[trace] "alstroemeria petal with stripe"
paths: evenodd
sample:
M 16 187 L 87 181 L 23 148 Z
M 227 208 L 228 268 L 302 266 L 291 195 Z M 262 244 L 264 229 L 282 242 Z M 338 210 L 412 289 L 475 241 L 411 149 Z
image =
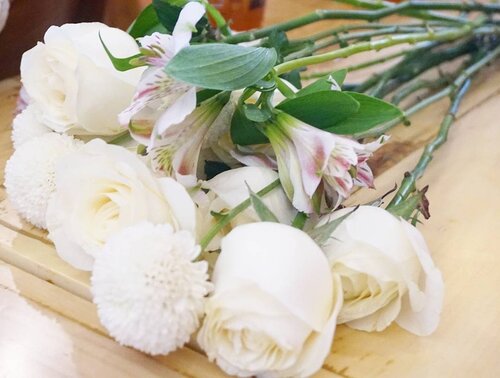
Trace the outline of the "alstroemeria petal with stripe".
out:
M 205 9 L 200 3 L 189 2 L 181 11 L 172 35 L 168 35 L 157 33 L 139 39 L 143 56 L 142 58 L 146 64 L 150 66 L 144 73 L 134 95 L 132 102 L 129 107 L 119 114 L 119 123 L 129 127 L 132 136 L 140 143 L 148 145 L 149 149 L 154 147 L 156 137 L 162 134 L 169 126 L 183 121 L 196 107 L 196 94 L 195 87 L 174 79 L 164 72 L 164 68 L 176 53 L 185 47 L 189 46 L 189 41 L 196 24 L 204 15 Z

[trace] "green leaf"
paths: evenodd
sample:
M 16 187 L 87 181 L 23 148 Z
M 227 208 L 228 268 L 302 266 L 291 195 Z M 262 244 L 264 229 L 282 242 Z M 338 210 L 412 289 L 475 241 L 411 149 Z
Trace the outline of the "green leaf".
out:
M 200 91 L 199 90 L 196 94 L 197 104 L 198 105 L 207 100 L 211 98 L 220 93 L 222 92 L 218 90 L 205 89 Z
M 130 26 L 127 32 L 134 38 L 138 38 L 153 34 L 155 32 L 168 33 L 167 29 L 162 25 L 161 25 L 156 12 L 152 4 L 150 4 L 144 9 Z
M 308 215 L 307 214 L 302 212 L 298 212 L 292 222 L 292 226 L 301 230 L 303 229 L 305 224 L 308 219 Z
M 174 28 L 182 8 L 188 1 L 183 1 L 159 0 L 153 0 L 152 5 L 157 15 L 159 21 L 166 29 L 170 34 Z
M 280 76 L 281 78 L 286 80 L 292 84 L 297 88 L 300 89 L 302 88 L 302 84 L 300 74 L 300 70 L 297 69 L 286 73 Z
M 308 232 L 309 235 L 318 245 L 323 246 L 331 237 L 336 228 L 348 217 L 355 211 L 359 208 L 357 207 L 351 211 L 346 214 L 331 221 L 319 227 L 314 228 Z
M 377 98 L 354 92 L 341 92 L 349 95 L 359 103 L 359 110 L 354 114 L 342 120 L 333 126 L 326 129 L 327 130 L 334 133 L 348 135 L 366 131 L 381 124 L 386 123 L 403 116 L 402 111 L 394 105 Z
M 241 107 L 237 107 L 235 111 L 231 122 L 230 133 L 233 142 L 242 146 L 247 145 L 269 143 L 268 139 L 265 135 L 261 133 L 257 127 L 257 123 L 250 121 L 245 115 Z
M 266 222 L 272 222 L 279 223 L 279 220 L 263 201 L 260 196 L 253 192 L 245 181 L 246 186 L 247 186 L 253 208 L 254 208 L 261 221 Z
M 189 46 L 183 49 L 173 57 L 165 69 L 168 74 L 177 79 L 199 87 L 231 91 L 251 86 L 267 75 L 274 65 L 277 57 L 274 49 L 250 47 L 218 43 Z
M 222 162 L 214 161 L 207 161 L 209 160 L 205 161 L 204 170 L 206 177 L 207 180 L 209 180 L 221 173 L 231 169 L 229 166 Z
M 157 14 L 158 19 L 160 23 L 164 26 L 168 33 L 172 33 L 180 13 L 182 9 L 190 0 L 153 0 L 152 4 Z M 208 26 L 208 22 L 206 17 L 202 17 L 196 25 L 197 32 L 193 36 L 193 40 Z
M 132 56 L 124 58 L 115 58 L 105 44 L 99 31 L 99 38 L 102 45 L 105 51 L 112 63 L 115 69 L 119 71 L 127 71 L 131 69 L 137 68 L 138 66 L 130 63 L 131 60 L 137 58 L 141 56 L 141 54 L 139 54 Z
M 254 104 L 245 104 L 242 106 L 244 114 L 248 120 L 255 122 L 260 123 L 264 122 L 268 120 L 272 117 L 272 112 L 268 109 L 261 109 Z
M 332 90 L 331 89 L 332 84 L 330 80 L 330 77 L 334 79 L 341 87 L 345 79 L 347 73 L 347 69 L 342 69 L 334 72 L 321 78 L 310 84 L 298 92 L 296 96 L 300 96 L 312 93 L 312 92 Z
M 278 105 L 277 108 L 299 119 L 304 122 L 321 129 L 328 129 L 343 120 L 355 114 L 359 108 L 359 103 L 349 95 L 343 92 L 338 91 L 326 90 L 327 91 L 314 92 L 291 99 L 286 100 Z

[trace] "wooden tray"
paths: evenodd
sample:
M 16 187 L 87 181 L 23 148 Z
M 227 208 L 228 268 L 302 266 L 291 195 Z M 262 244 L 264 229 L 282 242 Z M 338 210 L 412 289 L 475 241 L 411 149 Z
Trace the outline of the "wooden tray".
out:
M 436 155 L 420 185 L 430 185 L 431 219 L 419 227 L 425 235 L 437 264 L 443 272 L 446 289 L 444 308 L 441 323 L 436 333 L 428 337 L 416 337 L 393 325 L 382 333 L 366 333 L 339 326 L 331 353 L 317 377 L 439 377 L 500 376 L 498 353 L 500 349 L 500 299 L 499 294 L 500 239 L 498 232 L 500 228 L 500 124 L 498 115 L 500 104 L 500 65 L 493 65 L 477 77 L 461 108 L 458 118 L 450 133 L 450 140 Z M 80 331 L 68 331 L 73 339 L 86 343 L 87 352 L 95 348 L 99 353 L 94 360 L 105 361 L 109 373 L 120 372 L 120 376 L 167 376 L 218 377 L 225 375 L 196 350 L 185 348 L 166 357 L 150 358 L 130 349 L 121 347 L 106 337 L 106 332 L 99 323 L 90 295 L 88 274 L 74 269 L 59 259 L 45 233 L 24 223 L 11 208 L 2 185 L 0 192 L 0 267 L 9 267 L 17 290 L 34 305 L 49 309 L 52 315 L 61 322 L 77 323 Z M 412 127 L 399 126 L 392 131 L 392 140 L 376 158 L 376 191 L 361 190 L 353 195 L 351 202 L 366 202 L 393 187 L 405 171 L 413 167 L 424 145 L 434 134 L 447 107 L 446 99 L 412 117 Z M 0 180 L 3 184 L 4 163 L 11 154 L 10 123 L 19 85 L 17 78 L 0 82 Z

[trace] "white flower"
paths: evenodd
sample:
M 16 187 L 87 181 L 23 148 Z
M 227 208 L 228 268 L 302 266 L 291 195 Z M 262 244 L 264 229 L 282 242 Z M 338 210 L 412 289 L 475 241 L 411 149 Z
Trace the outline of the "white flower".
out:
M 33 139 L 18 147 L 6 164 L 5 173 L 5 184 L 9 200 L 20 215 L 34 225 L 41 228 L 46 228 L 46 222 L 45 218 L 49 199 L 55 188 L 55 170 L 56 162 L 68 154 L 78 149 L 83 143 L 76 140 L 72 137 L 55 133 L 50 133 Z
M 92 273 L 91 283 L 94 302 L 97 306 L 99 318 L 109 332 L 120 344 L 133 347 L 151 355 L 166 354 L 184 345 L 199 326 L 199 320 L 203 312 L 205 297 L 211 289 L 207 272 L 208 265 L 205 261 L 194 262 L 200 251 L 189 231 L 176 231 L 169 225 L 155 225 L 144 222 L 124 229 L 110 237 L 101 254 L 97 255 Z
M 33 104 L 39 112 L 41 122 L 57 132 L 66 132 L 78 135 L 113 135 L 123 131 L 117 119 L 118 113 L 130 103 L 136 86 L 143 70 L 139 69 L 123 72 L 115 70 L 99 39 L 99 33 L 114 55 L 124 57 L 138 54 L 139 50 L 133 38 L 123 31 L 98 23 L 83 23 L 79 24 L 66 24 L 60 27 L 52 26 L 46 32 L 43 43 L 39 43 L 24 54 L 21 63 L 21 80 Z
M 215 286 L 213 295 L 208 299 L 205 309 L 206 317 L 198 335 L 198 342 L 211 360 L 215 360 L 219 366 L 229 374 L 245 377 L 253 376 L 264 377 L 307 377 L 319 370 L 330 350 L 336 325 L 336 319 L 342 303 L 341 282 L 330 274 L 327 258 L 307 234 L 293 227 L 276 223 L 258 222 L 237 227 L 223 239 L 221 253 L 217 261 L 212 280 Z
M 36 110 L 32 105 L 27 107 L 20 113 L 14 118 L 12 126 L 12 139 L 14 148 L 16 149 L 23 144 L 28 141 L 36 137 L 39 137 L 52 131 L 39 121 L 36 116 Z
M 208 192 L 210 203 L 205 211 L 205 228 L 207 229 L 217 220 L 209 215 L 210 212 L 223 213 L 231 210 L 249 198 L 248 186 L 256 193 L 265 187 L 278 179 L 278 174 L 274 171 L 268 168 L 258 167 L 243 167 L 226 171 L 219 174 L 210 180 L 203 183 L 202 188 L 211 190 Z M 291 224 L 296 212 L 287 197 L 282 188 L 278 187 L 266 195 L 262 197 L 263 201 L 278 219 L 280 223 Z M 230 223 L 229 227 L 233 228 L 239 225 L 261 221 L 259 217 L 251 206 L 240 214 Z M 216 239 L 216 242 L 210 244 L 210 250 L 219 248 L 220 240 Z
M 336 207 L 342 200 L 348 197 L 354 185 L 367 186 L 373 186 L 373 177 L 371 171 L 366 162 L 373 152 L 385 141 L 385 136 L 372 143 L 364 145 L 352 140 L 311 126 L 281 111 L 264 127 L 263 131 L 269 139 L 276 155 L 280 178 L 285 191 L 297 209 L 307 213 L 312 213 L 315 209 L 313 205 L 313 197 L 318 194 L 317 191 L 323 182 L 327 203 L 331 209 Z
M 334 232 L 329 242 L 324 248 L 334 274 L 340 275 L 344 292 L 344 305 L 339 316 L 339 323 L 345 323 L 354 328 L 367 331 L 382 331 L 394 321 L 403 328 L 417 335 L 429 335 L 437 328 L 443 301 L 443 283 L 440 271 L 435 267 L 424 239 L 417 229 L 405 221 L 378 207 L 362 206 L 346 218 Z M 345 209 L 333 213 L 332 219 L 340 216 L 353 209 Z M 330 217 L 325 217 L 319 224 L 326 222 Z
M 131 103 L 129 107 L 119 114 L 121 124 L 129 127 L 132 136 L 140 143 L 153 147 L 157 136 L 163 134 L 170 126 L 182 122 L 196 107 L 196 88 L 188 84 L 178 81 L 167 75 L 164 69 L 166 64 L 182 49 L 188 46 L 191 36 L 196 24 L 205 14 L 205 9 L 203 5 L 197 2 L 188 2 L 181 11 L 177 22 L 171 35 L 162 34 L 157 32 L 140 39 L 141 49 L 145 54 L 145 61 L 149 68 L 144 72 Z
M 150 150 L 152 164 L 154 169 L 165 173 L 170 176 L 175 177 L 177 181 L 188 187 L 193 187 L 197 185 L 197 177 L 198 165 L 202 148 L 206 141 L 207 135 L 213 124 L 217 122 L 221 110 L 228 99 L 221 96 L 217 96 L 204 102 L 190 114 L 180 123 L 173 125 L 169 125 L 160 138 L 155 141 L 155 147 Z
M 56 189 L 49 203 L 47 214 L 47 227 L 49 231 L 49 238 L 54 241 L 58 254 L 66 261 L 79 269 L 90 270 L 94 259 L 101 251 L 110 234 L 141 221 L 149 221 L 156 224 L 164 223 L 171 224 L 175 230 L 188 230 L 194 232 L 196 215 L 194 204 L 185 189 L 171 178 L 157 179 L 138 156 L 122 147 L 107 144 L 99 139 L 94 139 L 78 151 L 69 155 L 56 166 Z

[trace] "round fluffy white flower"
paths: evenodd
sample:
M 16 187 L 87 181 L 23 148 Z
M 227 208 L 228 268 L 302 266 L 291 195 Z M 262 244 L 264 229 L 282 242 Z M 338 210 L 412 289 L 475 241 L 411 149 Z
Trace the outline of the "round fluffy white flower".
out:
M 122 147 L 107 144 L 99 139 L 93 139 L 78 151 L 69 155 L 56 166 L 56 189 L 49 203 L 47 214 L 47 227 L 49 231 L 49 238 L 55 243 L 56 249 L 61 258 L 79 269 L 91 270 L 94 258 L 100 251 L 111 234 L 124 228 L 142 221 L 149 221 L 156 224 L 171 224 L 175 230 L 183 230 L 195 231 L 195 205 L 183 186 L 169 178 L 157 179 L 138 156 Z
M 28 141 L 36 137 L 41 136 L 52 131 L 40 122 L 37 118 L 35 109 L 33 106 L 29 106 L 14 118 L 12 126 L 12 139 L 14 148 L 16 149 L 23 144 Z
M 443 283 L 440 271 L 435 267 L 424 239 L 417 229 L 405 221 L 380 208 L 371 206 L 362 206 L 341 223 L 324 248 L 330 262 L 332 272 L 341 276 L 344 295 L 344 304 L 339 317 L 339 323 L 345 323 L 354 328 L 367 331 L 382 331 L 394 321 L 403 328 L 417 335 L 428 335 L 437 328 L 443 301 Z M 332 214 L 331 219 L 341 216 L 353 209 L 343 209 Z M 325 223 L 329 217 L 325 217 L 319 224 Z
M 81 147 L 83 143 L 69 136 L 51 133 L 33 139 L 20 146 L 13 154 L 6 164 L 5 173 L 5 185 L 9 199 L 13 206 L 20 215 L 34 225 L 41 228 L 46 228 L 46 222 L 45 218 L 49 199 L 55 188 L 55 170 L 56 162 L 65 156 Z
M 203 312 L 204 301 L 211 288 L 207 272 L 208 265 L 205 261 L 194 262 L 200 251 L 191 233 L 187 231 L 175 232 L 170 225 L 155 225 L 144 222 L 124 229 L 109 238 L 101 254 L 96 257 L 91 279 L 94 302 L 97 306 L 100 320 L 109 332 L 120 344 L 133 347 L 151 355 L 166 354 L 184 345 L 199 326 L 199 320 Z
M 115 28 L 111 28 L 101 23 L 82 23 L 78 24 L 66 24 L 60 27 L 52 25 L 46 32 L 43 43 L 39 43 L 24 54 L 21 63 L 21 80 L 33 104 L 40 113 L 40 121 L 55 131 L 81 135 L 113 135 L 123 131 L 117 120 L 118 113 L 129 105 L 143 70 L 135 69 L 125 72 L 115 70 L 100 41 L 99 34 L 115 56 L 126 57 L 137 54 L 139 50 L 135 40 L 125 32 Z
M 208 194 L 209 201 L 208 210 L 205 210 L 204 221 L 204 228 L 208 229 L 216 219 L 206 215 L 212 212 L 216 213 L 228 211 L 234 208 L 242 202 L 249 198 L 248 186 L 253 192 L 257 192 L 278 179 L 278 174 L 271 169 L 262 167 L 243 167 L 226 171 L 220 174 L 203 184 L 203 188 L 211 190 Z M 291 224 L 296 212 L 282 188 L 280 187 L 262 197 L 263 201 L 278 219 L 280 223 Z M 249 207 L 235 218 L 230 224 L 231 228 L 243 224 L 257 222 L 261 220 L 253 208 Z M 210 244 L 210 250 L 217 249 L 220 247 L 220 236 Z
M 332 278 L 327 260 L 322 251 L 307 234 L 295 228 L 278 223 L 258 222 L 235 227 L 222 241 L 222 249 L 214 270 L 212 281 L 215 286 L 213 295 L 209 298 L 205 307 L 206 317 L 198 335 L 198 342 L 210 359 L 215 361 L 227 373 L 244 377 L 252 376 L 267 377 L 301 377 L 310 376 L 320 368 L 330 350 L 336 325 L 337 315 L 343 302 L 339 278 Z

